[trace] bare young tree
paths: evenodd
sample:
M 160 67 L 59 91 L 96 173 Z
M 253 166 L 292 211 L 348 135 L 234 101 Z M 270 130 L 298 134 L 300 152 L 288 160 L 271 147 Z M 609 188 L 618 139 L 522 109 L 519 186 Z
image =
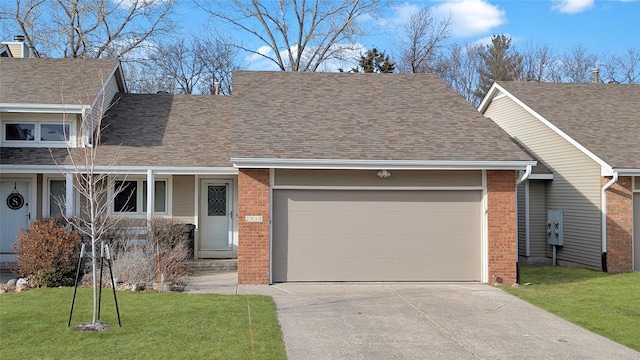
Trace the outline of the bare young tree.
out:
M 99 280 L 97 276 L 97 262 L 102 241 L 106 241 L 109 233 L 116 227 L 121 216 L 111 216 L 110 211 L 113 207 L 115 199 L 124 191 L 126 186 L 124 181 L 116 181 L 114 167 L 118 157 L 117 150 L 107 158 L 101 155 L 102 150 L 99 141 L 101 133 L 105 126 L 103 119 L 104 113 L 110 105 L 106 96 L 102 95 L 96 102 L 93 108 L 83 118 L 80 125 L 81 139 L 77 145 L 69 145 L 63 152 L 57 151 L 63 149 L 50 149 L 51 157 L 69 182 L 71 180 L 74 191 L 80 198 L 80 213 L 76 214 L 67 209 L 62 209 L 61 213 L 67 222 L 85 238 L 89 240 L 91 248 L 91 264 L 93 291 L 93 311 L 92 324 L 98 324 L 98 294 Z M 65 122 L 68 122 L 67 117 L 76 115 L 64 114 Z
M 445 41 L 451 37 L 451 16 L 445 19 L 438 19 L 433 16 L 430 8 L 422 8 L 411 16 L 409 22 L 405 25 L 403 36 L 399 41 L 398 52 L 399 50 L 399 70 L 403 73 L 425 73 L 436 72 L 438 65 L 438 53 L 445 45 Z
M 174 27 L 172 17 L 175 0 L 72 0 L 68 1 L 58 0 L 15 0 L 15 4 L 7 2 L 2 5 L 2 13 L 11 15 L 12 25 L 6 30 L 25 35 L 25 40 L 34 57 L 46 56 L 53 57 L 117 58 L 130 53 L 145 43 L 159 38 L 171 32 Z
M 256 39 L 270 49 L 269 53 L 243 45 L 237 45 L 243 50 L 273 62 L 283 71 L 316 71 L 322 63 L 332 59 L 344 60 L 345 56 L 357 48 L 356 39 L 362 33 L 356 21 L 364 15 L 376 15 L 383 0 L 336 0 L 332 1 L 316 0 L 289 0 L 271 1 L 249 0 L 231 0 L 222 4 L 218 2 L 213 3 L 203 0 L 198 0 L 199 6 L 214 17 L 223 20 Z

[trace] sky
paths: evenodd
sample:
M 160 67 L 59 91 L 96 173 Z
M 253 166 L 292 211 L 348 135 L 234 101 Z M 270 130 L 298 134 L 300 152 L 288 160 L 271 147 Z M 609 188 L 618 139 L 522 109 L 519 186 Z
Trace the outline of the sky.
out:
M 392 55 L 397 49 L 395 34 L 399 34 L 413 12 L 422 7 L 430 7 L 434 16 L 447 17 L 450 13 L 452 22 L 451 27 L 452 36 L 449 42 L 464 43 L 489 43 L 491 36 L 495 34 L 505 34 L 510 36 L 515 47 L 523 47 L 529 44 L 548 44 L 557 53 L 561 53 L 576 45 L 581 45 L 589 51 L 603 56 L 623 53 L 629 48 L 640 49 L 640 0 L 410 0 L 406 1 L 397 0 L 394 6 L 386 9 L 382 17 L 361 19 L 372 34 L 358 40 L 365 50 L 375 47 Z M 179 11 L 188 19 L 183 31 L 196 33 L 212 23 L 202 11 L 187 5 L 183 2 Z M 255 56 L 247 56 L 245 60 L 248 68 L 255 70 L 276 70 L 273 65 Z M 262 44 L 247 37 L 242 40 L 251 45 L 257 50 Z M 241 37 L 241 32 L 235 31 L 230 34 Z

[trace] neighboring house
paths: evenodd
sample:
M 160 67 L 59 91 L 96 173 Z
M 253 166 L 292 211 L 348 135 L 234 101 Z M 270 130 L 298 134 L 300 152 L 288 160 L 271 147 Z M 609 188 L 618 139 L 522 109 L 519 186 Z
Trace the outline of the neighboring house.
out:
M 196 225 L 195 258 L 238 258 L 238 282 L 244 284 L 263 284 L 286 281 L 470 281 L 513 283 L 516 279 L 515 188 L 517 171 L 529 172 L 536 162 L 493 122 L 485 118 L 435 75 L 268 72 L 234 72 L 234 96 L 143 94 L 128 94 L 117 61 L 67 60 L 66 74 L 53 73 L 55 60 L 27 59 L 24 66 L 14 59 L 0 59 L 0 110 L 3 142 L 0 160 L 3 197 L 9 196 L 19 181 L 35 217 L 54 215 L 49 198 L 54 194 L 73 194 L 68 179 L 52 161 L 48 150 L 32 140 L 15 140 L 9 133 L 16 124 L 37 127 L 72 106 L 37 96 L 66 93 L 52 90 L 52 81 L 66 84 L 84 68 L 111 68 L 104 77 L 98 72 L 72 84 L 101 83 L 88 93 L 96 100 L 114 83 L 120 86 L 103 118 L 106 128 L 98 139 L 104 165 L 117 154 L 117 161 L 109 170 L 125 181 L 132 197 L 118 200 L 111 212 L 144 219 L 153 216 L 171 217 Z M 24 92 L 31 94 L 35 89 L 19 86 L 25 77 L 4 75 L 19 70 L 27 75 L 28 83 L 47 87 L 25 98 L 18 108 L 10 106 Z M 97 110 L 88 99 L 75 121 L 88 121 L 86 114 Z M 3 252 L 16 236 L 8 231 L 2 235 Z M 64 163 L 66 149 L 54 149 L 54 156 Z M 67 212 L 74 212 L 74 201 L 67 198 Z M 3 214 L 19 211 L 3 207 Z M 40 109 L 48 115 L 33 115 Z
M 571 263 L 600 269 L 613 273 L 627 272 L 640 269 L 640 149 L 637 145 L 640 134 L 640 85 L 602 84 L 570 84 L 523 82 L 497 82 L 490 90 L 478 109 L 501 127 L 553 173 L 552 177 L 532 178 L 520 186 L 518 211 L 519 223 L 519 254 L 523 260 L 530 262 L 545 261 L 553 256 L 548 234 L 548 221 L 553 224 L 551 236 L 555 236 L 554 212 L 548 220 L 548 210 L 561 211 L 556 214 L 563 234 L 563 246 L 557 247 L 557 260 L 561 263 Z

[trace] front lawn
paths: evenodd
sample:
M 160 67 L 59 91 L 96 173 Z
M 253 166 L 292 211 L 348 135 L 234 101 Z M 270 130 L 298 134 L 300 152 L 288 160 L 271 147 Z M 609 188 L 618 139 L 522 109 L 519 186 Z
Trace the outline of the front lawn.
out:
M 528 286 L 522 285 L 517 288 L 503 287 L 504 290 L 554 314 L 566 319 L 587 329 L 634 349 L 640 351 L 640 273 L 631 273 L 615 275 L 610 275 L 597 271 L 568 267 L 531 267 L 521 267 L 521 284 L 532 283 Z
M 97 333 L 82 333 L 73 331 L 73 325 L 91 321 L 91 289 L 79 289 L 71 327 L 66 327 L 74 288 L 55 288 L 51 289 L 35 289 L 20 293 L 9 293 L 0 295 L 0 359 L 154 359 L 286 359 L 285 350 L 273 300 L 265 296 L 252 296 L 118 291 L 117 295 L 123 327 L 119 328 L 111 289 L 103 290 L 102 320 L 112 325 L 110 330 Z

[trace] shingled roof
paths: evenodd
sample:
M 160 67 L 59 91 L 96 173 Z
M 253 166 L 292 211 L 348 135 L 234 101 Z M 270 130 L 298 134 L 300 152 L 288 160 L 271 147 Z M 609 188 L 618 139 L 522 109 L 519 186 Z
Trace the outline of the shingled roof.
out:
M 497 84 L 510 94 L 612 167 L 624 169 L 640 169 L 640 149 L 637 145 L 640 137 L 640 85 L 606 84 L 582 84 L 519 82 L 501 82 Z
M 370 74 L 271 72 L 250 72 L 240 71 L 233 74 L 235 100 L 232 119 L 232 158 L 310 159 L 458 161 L 531 161 L 530 157 L 520 149 L 506 133 L 489 119 L 485 118 L 437 76 L 429 74 Z
M 27 58 L 12 58 L 0 57 L 0 103 L 11 104 L 74 104 L 91 105 L 107 79 L 119 63 L 118 59 L 73 59 Z
M 107 112 L 103 120 L 104 130 L 101 135 L 102 139 L 98 153 L 97 165 L 108 165 L 116 158 L 115 166 L 153 166 L 179 168 L 184 167 L 230 167 L 230 106 L 231 97 L 196 95 L 145 94 L 117 94 L 113 105 Z M 29 165 L 49 165 L 54 164 L 49 150 L 45 148 L 3 148 L 0 155 L 2 164 Z M 59 164 L 71 164 L 66 149 L 52 149 L 53 155 Z M 84 150 L 78 148 L 71 151 L 79 152 Z

